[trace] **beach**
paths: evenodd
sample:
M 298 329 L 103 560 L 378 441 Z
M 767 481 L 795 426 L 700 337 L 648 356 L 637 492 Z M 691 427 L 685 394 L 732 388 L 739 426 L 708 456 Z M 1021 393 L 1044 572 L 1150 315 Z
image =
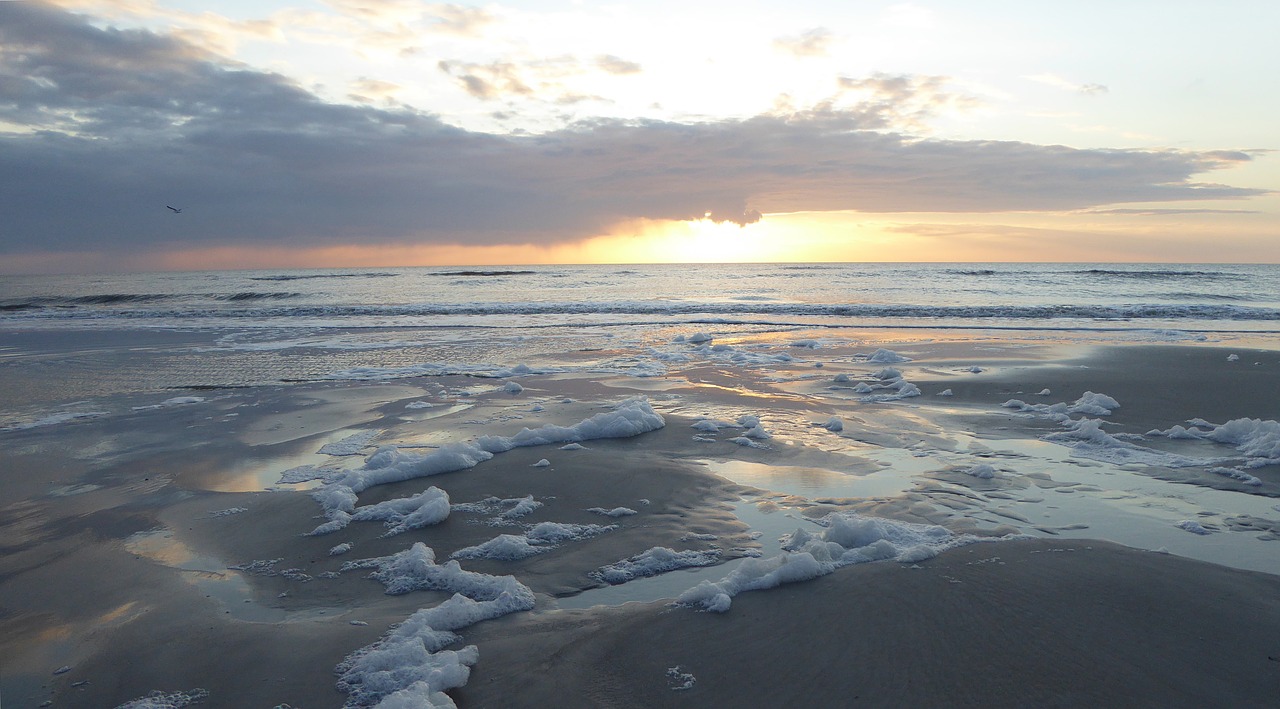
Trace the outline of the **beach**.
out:
M 0 709 L 535 709 L 785 707 L 1280 709 L 1280 199 L 1274 82 L 1280 3 L 1208 4 L 1085 12 L 1047 3 L 830 3 L 546 2 L 42 0 L 0 6 Z
M 22 422 L 2 432 L 6 501 L 1 514 L 4 700 L 18 706 L 116 706 L 157 693 L 214 706 L 361 706 L 395 698 L 360 661 L 381 651 L 403 677 L 420 677 L 392 628 L 454 599 L 413 640 L 425 642 L 447 695 L 419 686 L 418 706 L 705 706 L 774 704 L 901 706 L 1268 706 L 1280 690 L 1280 507 L 1273 433 L 1280 352 L 1255 344 L 1084 344 L 913 332 L 906 338 L 833 330 L 726 334 L 712 329 L 673 336 L 661 352 L 622 343 L 479 373 L 363 372 L 359 379 L 108 395 L 75 415 Z M 615 364 L 663 361 L 665 372 L 639 377 Z M 1250 434 L 1228 435 L 1237 420 L 1257 421 Z

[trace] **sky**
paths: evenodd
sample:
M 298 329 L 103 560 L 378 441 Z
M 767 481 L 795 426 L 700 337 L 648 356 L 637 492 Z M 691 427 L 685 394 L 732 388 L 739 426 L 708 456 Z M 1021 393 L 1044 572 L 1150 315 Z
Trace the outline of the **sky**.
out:
M 838 261 L 1280 262 L 1280 97 L 1274 31 L 1280 24 L 1280 2 L 1035 2 L 981 0 L 902 2 L 793 0 L 445 3 L 410 0 L 221 1 L 154 0 L 0 1 L 0 274 L 178 269 L 682 262 Z

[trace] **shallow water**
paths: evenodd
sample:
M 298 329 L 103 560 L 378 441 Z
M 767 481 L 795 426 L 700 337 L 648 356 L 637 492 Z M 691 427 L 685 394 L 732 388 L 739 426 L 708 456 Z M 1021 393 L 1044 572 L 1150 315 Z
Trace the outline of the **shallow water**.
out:
M 911 488 L 910 473 L 899 466 L 890 466 L 880 471 L 867 474 L 851 474 L 813 467 L 801 467 L 736 460 L 707 460 L 701 462 L 713 473 L 737 483 L 770 491 L 814 499 L 823 498 L 863 498 L 887 496 L 903 493 Z
M 280 610 L 263 606 L 256 602 L 252 588 L 242 573 L 228 568 L 218 559 L 198 554 L 176 539 L 169 530 L 159 529 L 135 534 L 126 540 L 125 548 L 130 552 L 183 571 L 182 578 L 196 587 L 208 597 L 218 601 L 227 615 L 238 620 L 254 622 L 275 622 L 285 620 L 288 614 Z
M 753 500 L 744 499 L 734 505 L 734 514 L 757 536 L 766 557 L 782 552 L 777 539 L 799 528 L 820 530 L 813 520 L 802 514 L 797 499 L 854 498 L 891 500 L 924 489 L 924 497 L 967 501 L 961 516 L 982 528 L 1015 527 L 1024 534 L 1046 538 L 1104 539 L 1135 548 L 1170 553 L 1237 568 L 1280 574 L 1280 540 L 1262 540 L 1258 531 L 1232 531 L 1224 520 L 1237 514 L 1280 520 L 1274 498 L 1161 480 L 1126 467 L 1071 457 L 1071 449 L 1051 443 L 1024 439 L 984 439 L 980 442 L 998 453 L 978 456 L 948 452 L 881 451 L 868 456 L 890 464 L 885 470 L 867 475 L 853 475 L 824 469 L 777 466 L 738 460 L 702 461 L 709 471 L 740 484 L 791 496 L 787 506 L 766 505 L 766 512 Z M 590 590 L 573 597 L 557 599 L 557 607 L 564 609 L 672 599 L 702 581 L 718 581 L 742 562 L 738 559 L 717 566 L 681 570 L 620 585 Z M 937 481 L 927 473 L 976 461 L 996 464 L 1001 481 L 1016 480 L 1021 487 L 994 487 L 985 495 L 981 484 L 972 487 Z M 1182 520 L 1194 520 L 1214 531 L 1207 535 L 1193 534 L 1176 526 Z M 895 512 L 886 506 L 880 513 L 893 518 Z M 945 493 L 946 489 L 963 493 L 963 497 Z
M 614 606 L 632 602 L 647 602 L 675 598 L 685 591 L 703 581 L 717 581 L 729 573 L 747 557 L 741 557 L 713 566 L 678 570 L 621 584 L 591 589 L 575 595 L 556 599 L 553 607 L 560 609 L 587 608 L 600 605 Z M 742 499 L 733 505 L 735 516 L 749 526 L 751 534 L 758 535 L 759 550 L 765 557 L 781 553 L 779 538 L 799 528 L 817 529 L 816 525 L 793 510 L 778 507 L 764 512 L 756 500 Z

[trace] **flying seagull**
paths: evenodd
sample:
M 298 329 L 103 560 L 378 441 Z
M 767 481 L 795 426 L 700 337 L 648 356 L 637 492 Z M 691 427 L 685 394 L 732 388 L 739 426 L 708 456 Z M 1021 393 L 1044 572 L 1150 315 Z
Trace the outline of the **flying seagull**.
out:
M 166 205 L 167 208 L 171 210 L 175 213 L 181 213 L 181 209 Z

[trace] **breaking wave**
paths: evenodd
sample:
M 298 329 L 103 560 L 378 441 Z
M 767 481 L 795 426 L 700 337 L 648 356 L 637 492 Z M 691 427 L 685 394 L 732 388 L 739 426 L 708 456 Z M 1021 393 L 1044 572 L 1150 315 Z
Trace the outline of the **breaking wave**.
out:
M 50 317 L 175 318 L 243 318 L 268 319 L 427 316 L 605 315 L 664 315 L 810 317 L 925 319 L 1074 320 L 1169 320 L 1280 321 L 1280 309 L 1226 304 L 1181 304 L 1171 303 L 1120 305 L 974 305 L 821 304 L 737 300 L 729 302 L 651 301 L 540 302 L 380 305 L 317 305 L 242 307 L 105 309 L 49 313 Z M 295 297 L 288 293 L 241 294 L 224 295 L 223 300 L 234 303 Z M 11 317 L 38 317 L 41 313 L 14 306 L 3 306 L 14 311 Z
M 248 279 L 256 281 L 286 281 L 320 279 L 376 278 L 396 277 L 401 274 L 386 272 L 368 272 L 366 273 L 349 273 L 301 274 L 290 274 L 255 276 Z

